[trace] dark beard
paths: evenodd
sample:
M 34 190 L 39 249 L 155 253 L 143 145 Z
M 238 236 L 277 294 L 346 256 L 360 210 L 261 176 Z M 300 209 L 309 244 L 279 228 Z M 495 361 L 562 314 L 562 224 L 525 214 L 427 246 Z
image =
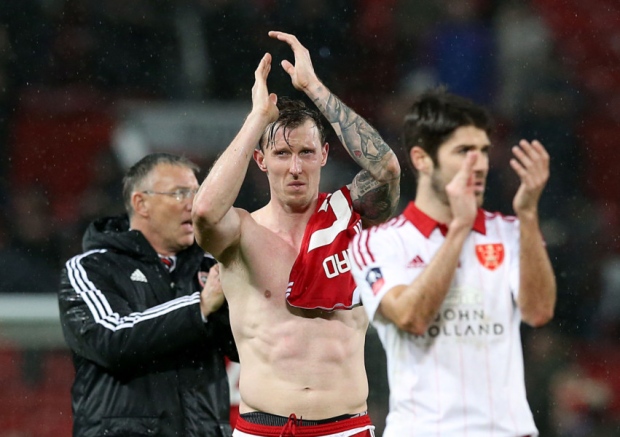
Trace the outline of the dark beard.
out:
M 448 207 L 450 205 L 448 197 L 445 188 L 438 176 L 439 172 L 436 170 L 434 170 L 431 176 L 431 188 L 440 202 Z M 477 204 L 478 209 L 482 206 L 484 198 L 476 194 Z
M 431 188 L 439 201 L 445 205 L 449 207 L 449 200 L 445 188 L 445 186 L 439 178 L 439 173 L 437 170 L 433 170 L 431 177 Z

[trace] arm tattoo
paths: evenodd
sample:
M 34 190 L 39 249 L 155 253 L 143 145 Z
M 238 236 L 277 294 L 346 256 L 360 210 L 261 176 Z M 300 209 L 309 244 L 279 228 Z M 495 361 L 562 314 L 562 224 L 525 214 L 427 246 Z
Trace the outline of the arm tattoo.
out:
M 385 155 L 391 152 L 390 148 L 383 140 L 377 131 L 360 116 L 340 101 L 337 97 L 330 93 L 326 101 L 322 101 L 316 98 L 314 102 L 332 126 L 337 134 L 339 139 L 353 159 L 363 168 L 372 171 L 381 163 Z
M 329 93 L 327 99 L 315 99 L 314 103 L 328 120 L 345 148 L 349 154 L 363 170 L 356 175 L 351 186 L 351 193 L 354 210 L 360 214 L 364 220 L 365 224 L 376 224 L 384 221 L 391 217 L 396 210 L 400 194 L 400 173 L 399 166 L 393 164 L 396 159 L 392 150 L 383 140 L 377 131 L 361 117 L 343 103 L 333 94 Z
M 381 183 L 375 180 L 366 170 L 361 170 L 354 179 L 351 189 L 354 210 L 360 214 L 365 222 L 372 224 L 383 222 L 392 216 L 396 209 L 399 197 L 399 179 L 385 183 Z M 391 182 L 396 182 L 395 185 Z

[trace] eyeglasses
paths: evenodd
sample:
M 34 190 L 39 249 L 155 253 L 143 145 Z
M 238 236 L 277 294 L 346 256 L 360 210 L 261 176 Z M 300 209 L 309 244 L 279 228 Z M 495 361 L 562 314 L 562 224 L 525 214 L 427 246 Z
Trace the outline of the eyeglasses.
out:
M 198 193 L 198 189 L 181 188 L 171 192 L 163 192 L 147 190 L 141 192 L 147 194 L 157 194 L 170 196 L 175 198 L 179 202 L 186 200 L 193 197 Z

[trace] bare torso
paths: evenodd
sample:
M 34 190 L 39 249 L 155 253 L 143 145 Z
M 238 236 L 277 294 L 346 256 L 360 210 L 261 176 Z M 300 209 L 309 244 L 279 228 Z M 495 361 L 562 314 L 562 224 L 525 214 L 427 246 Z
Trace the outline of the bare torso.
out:
M 259 214 L 240 211 L 241 227 L 241 241 L 234 253 L 226 254 L 221 274 L 223 288 L 230 307 L 230 319 L 240 356 L 241 370 L 239 386 L 241 397 L 240 412 L 260 411 L 285 416 L 294 413 L 309 420 L 318 420 L 345 414 L 352 414 L 365 411 L 368 387 L 364 364 L 364 342 L 368 322 L 363 308 L 335 311 L 305 310 L 289 307 L 284 299 L 291 268 L 297 256 L 299 243 L 269 228 Z

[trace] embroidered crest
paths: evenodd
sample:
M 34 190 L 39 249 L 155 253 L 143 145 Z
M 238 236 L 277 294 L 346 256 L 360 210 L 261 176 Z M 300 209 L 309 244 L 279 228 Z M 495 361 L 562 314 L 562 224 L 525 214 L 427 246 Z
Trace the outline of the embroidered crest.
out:
M 366 281 L 370 286 L 375 296 L 378 293 L 384 284 L 384 281 L 380 267 L 373 267 L 368 273 L 366 277 Z
M 496 243 L 494 244 L 490 244 L 476 245 L 475 249 L 477 257 L 480 263 L 486 268 L 490 270 L 494 270 L 501 266 L 503 262 L 505 252 L 503 243 Z

